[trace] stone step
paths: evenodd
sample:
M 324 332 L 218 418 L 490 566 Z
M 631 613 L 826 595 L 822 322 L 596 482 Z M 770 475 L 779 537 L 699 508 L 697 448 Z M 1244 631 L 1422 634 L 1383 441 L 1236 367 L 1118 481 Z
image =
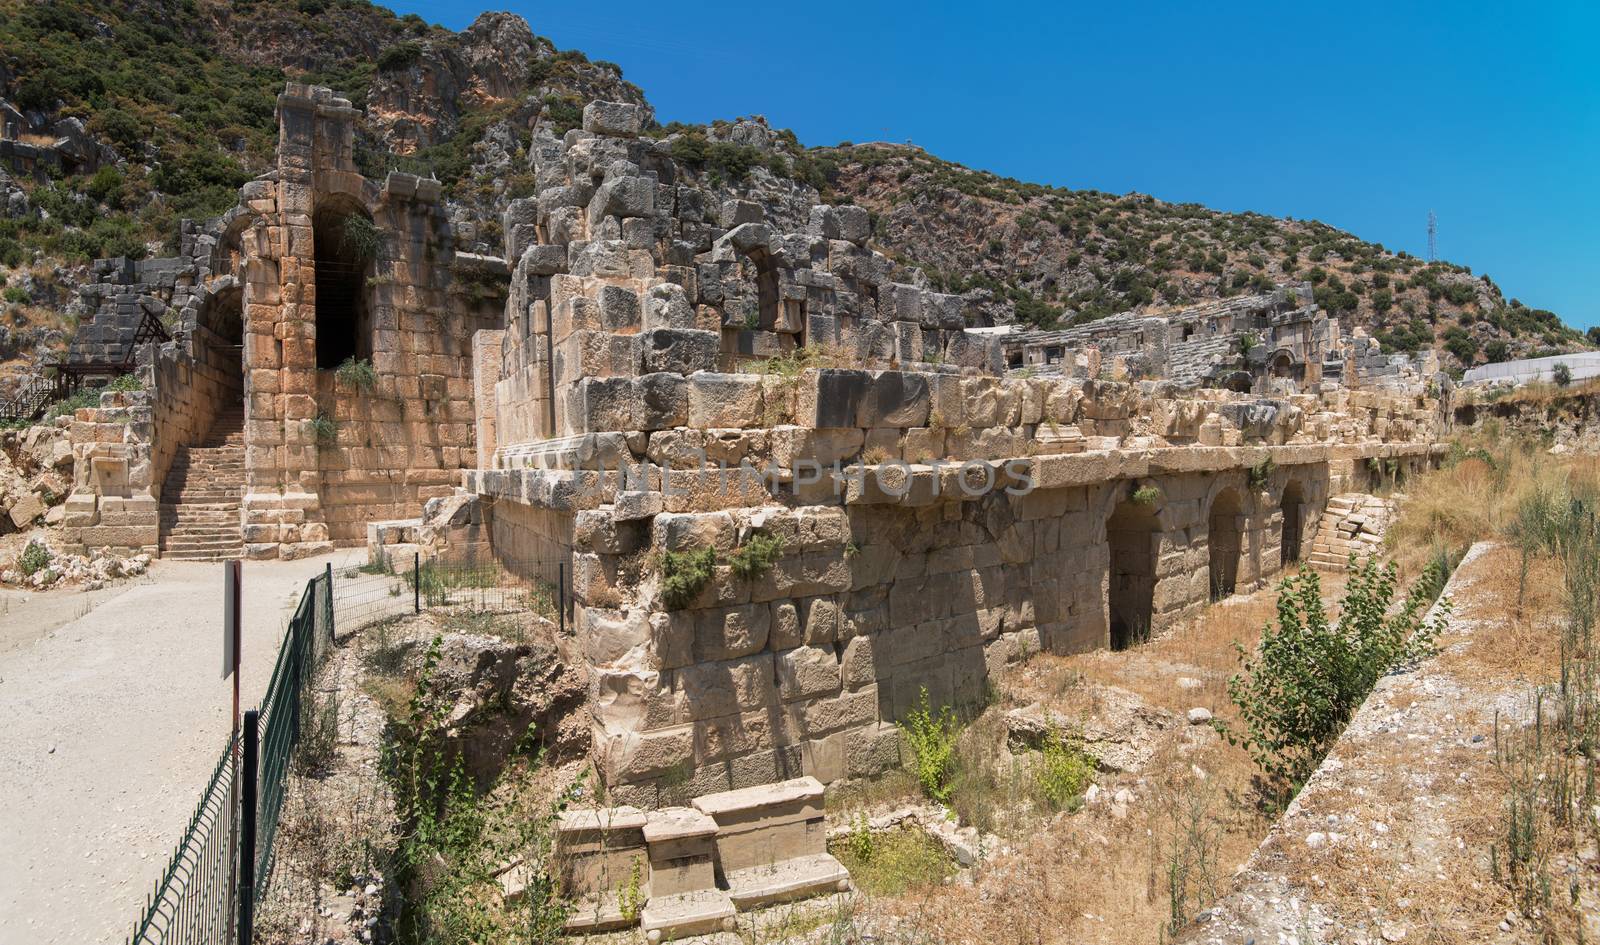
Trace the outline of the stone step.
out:
M 223 551 L 233 548 L 242 547 L 242 539 L 236 536 L 232 538 L 190 538 L 182 536 L 171 536 L 165 545 L 167 549 L 173 551 Z
M 169 551 L 163 552 L 162 557 L 167 560 L 200 561 L 206 562 L 215 561 L 224 561 L 242 557 L 243 548 L 242 544 L 232 549 L 213 551 Z

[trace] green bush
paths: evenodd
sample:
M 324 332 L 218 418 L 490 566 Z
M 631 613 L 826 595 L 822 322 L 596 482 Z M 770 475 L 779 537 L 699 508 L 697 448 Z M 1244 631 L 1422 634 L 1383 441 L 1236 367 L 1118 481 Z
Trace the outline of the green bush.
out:
M 1036 772 L 1037 785 L 1040 797 L 1053 810 L 1076 810 L 1081 804 L 1083 795 L 1092 781 L 1096 766 L 1093 757 L 1083 750 L 1080 740 L 1075 737 L 1067 737 L 1052 728 L 1042 748 L 1042 757 Z
M 416 64 L 420 59 L 422 50 L 420 44 L 408 41 L 389 46 L 380 53 L 376 61 L 377 69 L 384 72 L 392 72 L 404 70 Z
M 1248 485 L 1252 490 L 1261 491 L 1266 489 L 1276 468 L 1274 460 L 1269 454 L 1258 463 L 1251 467 L 1247 474 Z
M 746 580 L 755 580 L 765 574 L 782 556 L 785 544 L 781 537 L 764 532 L 756 532 L 737 550 L 730 555 L 728 562 L 735 575 Z
M 371 262 L 379 257 L 383 243 L 383 234 L 375 223 L 362 214 L 352 213 L 343 218 L 340 224 L 340 247 L 352 257 L 363 262 Z
M 1228 694 L 1239 710 L 1243 732 L 1219 722 L 1216 727 L 1231 744 L 1245 747 L 1263 772 L 1268 790 L 1286 802 L 1310 776 L 1379 678 L 1401 664 L 1430 654 L 1449 617 L 1448 601 L 1431 621 L 1424 618 L 1443 582 L 1447 563 L 1432 563 L 1402 605 L 1391 615 L 1398 568 L 1392 563 L 1381 567 L 1371 558 L 1351 573 L 1337 623 L 1331 623 L 1322 603 L 1320 579 L 1307 565 L 1279 586 L 1277 624 L 1268 624 L 1254 653 L 1234 644 L 1243 668 L 1228 681 Z
M 949 802 L 952 781 L 955 774 L 955 753 L 960 726 L 951 706 L 943 706 L 936 715 L 930 706 L 928 693 L 925 687 L 920 690 L 920 704 L 911 710 L 899 727 L 912 754 L 913 767 L 918 783 L 927 797 L 941 803 Z
M 5 302 L 15 304 L 21 304 L 31 302 L 31 295 L 24 289 L 19 286 L 9 286 L 4 289 L 3 297 Z
M 106 386 L 106 390 L 121 392 L 132 392 L 141 391 L 145 388 L 137 374 L 129 373 L 117 377 Z
M 1130 498 L 1135 504 L 1152 507 L 1161 501 L 1163 494 L 1159 487 L 1152 485 L 1148 485 L 1137 488 L 1131 493 Z
M 1552 378 L 1555 384 L 1560 387 L 1566 387 L 1570 385 L 1572 381 L 1572 373 L 1570 368 L 1565 362 L 1557 362 L 1552 369 Z
M 663 602 L 669 610 L 679 610 L 691 604 L 715 574 L 716 556 L 714 548 L 704 548 L 694 551 L 675 552 L 663 551 L 657 557 L 657 569 L 661 577 L 661 587 L 660 594 Z
M 849 871 L 852 882 L 861 892 L 875 896 L 897 896 L 915 888 L 936 885 L 957 871 L 957 865 L 941 843 L 917 826 L 900 826 L 874 836 L 867 827 L 863 818 L 854 825 L 849 836 L 830 844 L 830 850 Z
M 17 568 L 26 577 L 31 577 L 36 573 L 49 565 L 53 559 L 52 553 L 44 543 L 37 540 L 30 540 L 17 560 Z

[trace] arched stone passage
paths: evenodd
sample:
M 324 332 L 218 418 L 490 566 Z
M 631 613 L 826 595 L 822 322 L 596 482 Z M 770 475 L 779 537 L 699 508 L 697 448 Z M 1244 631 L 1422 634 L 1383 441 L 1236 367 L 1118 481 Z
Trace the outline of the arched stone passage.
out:
M 1119 502 L 1107 520 L 1106 528 L 1109 551 L 1109 569 L 1107 591 L 1107 609 L 1110 645 L 1114 649 L 1122 649 L 1148 639 L 1152 619 L 1160 536 L 1160 526 L 1153 507 L 1130 500 Z
M 1280 567 L 1287 567 L 1300 560 L 1303 540 L 1303 523 L 1305 511 L 1305 500 L 1303 488 L 1298 480 L 1290 480 L 1285 488 L 1281 502 Z
M 1294 362 L 1291 354 L 1286 351 L 1280 351 L 1274 357 L 1271 364 L 1272 376 L 1279 378 L 1292 378 L 1294 373 Z
M 1242 512 L 1242 503 L 1238 490 L 1230 487 L 1220 492 L 1212 502 L 1208 528 L 1209 558 L 1209 584 L 1212 601 L 1219 600 L 1232 595 L 1236 589 L 1241 549 L 1241 536 L 1240 519 Z
M 315 268 L 316 352 L 317 368 L 333 369 L 349 358 L 370 358 L 372 349 L 370 307 L 367 277 L 375 252 L 363 237 L 371 228 L 371 219 L 354 199 L 343 195 L 334 195 L 321 203 L 313 215 L 313 243 Z

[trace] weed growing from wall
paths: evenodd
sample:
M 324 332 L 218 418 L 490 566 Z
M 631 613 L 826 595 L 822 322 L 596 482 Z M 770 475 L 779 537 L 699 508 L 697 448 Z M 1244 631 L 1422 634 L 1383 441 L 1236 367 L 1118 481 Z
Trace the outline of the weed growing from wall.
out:
M 679 610 L 687 607 L 714 576 L 716 563 L 715 549 L 705 548 L 694 551 L 676 552 L 664 551 L 657 556 L 656 565 L 661 578 L 661 598 L 668 610 Z
M 782 557 L 784 546 L 783 537 L 764 532 L 756 532 L 738 549 L 729 556 L 728 562 L 735 575 L 746 580 L 755 580 L 760 578 Z
M 370 392 L 377 384 L 377 375 L 370 360 L 353 357 L 348 358 L 336 368 L 335 375 L 338 382 L 361 392 Z

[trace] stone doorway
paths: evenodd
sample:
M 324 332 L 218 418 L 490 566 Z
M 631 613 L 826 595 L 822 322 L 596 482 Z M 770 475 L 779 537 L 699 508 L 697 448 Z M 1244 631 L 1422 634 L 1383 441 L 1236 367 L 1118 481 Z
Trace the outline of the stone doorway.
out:
M 1235 593 L 1242 544 L 1240 522 L 1242 503 L 1238 490 L 1227 487 L 1212 502 L 1208 526 L 1210 595 L 1213 601 L 1224 599 Z
M 1304 503 L 1303 489 L 1298 481 L 1292 479 L 1285 488 L 1280 508 L 1282 521 L 1280 547 L 1280 567 L 1288 567 L 1300 560 L 1303 535 Z
M 1124 649 L 1148 638 L 1151 625 L 1160 537 L 1160 526 L 1153 506 L 1129 500 L 1117 504 L 1106 525 L 1109 554 L 1107 605 L 1110 644 L 1113 649 Z

